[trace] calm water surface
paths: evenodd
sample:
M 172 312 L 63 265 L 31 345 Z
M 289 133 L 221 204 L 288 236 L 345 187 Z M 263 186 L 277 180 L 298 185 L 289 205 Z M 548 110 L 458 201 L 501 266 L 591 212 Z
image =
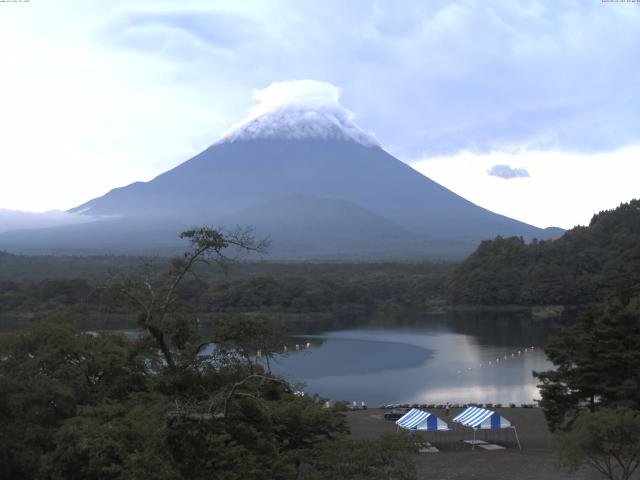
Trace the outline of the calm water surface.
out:
M 532 320 L 522 314 L 448 314 L 427 316 L 419 320 L 400 323 L 396 321 L 341 328 L 334 326 L 326 331 L 296 337 L 300 350 L 296 351 L 294 346 L 286 356 L 278 357 L 272 366 L 273 370 L 292 380 L 306 383 L 305 392 L 337 400 L 364 401 L 369 405 L 388 403 L 461 403 L 465 402 L 530 403 L 540 396 L 532 372 L 552 368 L 543 351 L 550 328 L 548 324 Z

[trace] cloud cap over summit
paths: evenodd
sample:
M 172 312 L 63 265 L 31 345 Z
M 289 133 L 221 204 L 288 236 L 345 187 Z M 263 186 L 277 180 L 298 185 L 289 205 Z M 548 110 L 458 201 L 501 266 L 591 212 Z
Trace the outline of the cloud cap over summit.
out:
M 276 138 L 283 139 L 331 139 L 352 140 L 367 146 L 379 146 L 379 142 L 373 134 L 364 132 L 353 120 L 355 115 L 340 103 L 340 89 L 331 83 L 308 80 L 293 80 L 271 83 L 267 88 L 253 91 L 253 99 L 259 103 L 252 107 L 244 120 L 234 125 L 221 136 L 218 142 L 254 139 Z

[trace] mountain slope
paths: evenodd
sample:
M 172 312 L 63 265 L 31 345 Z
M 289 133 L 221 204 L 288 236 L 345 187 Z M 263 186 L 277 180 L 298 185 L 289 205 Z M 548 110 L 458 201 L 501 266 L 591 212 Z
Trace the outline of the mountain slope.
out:
M 270 199 L 295 192 L 324 197 L 343 199 L 355 203 L 416 232 L 434 237 L 477 241 L 497 235 L 544 235 L 542 230 L 491 212 L 475 205 L 434 182 L 375 146 L 367 146 L 351 141 L 306 139 L 302 140 L 258 139 L 215 144 L 190 160 L 146 183 L 137 183 L 110 192 L 72 210 L 91 215 L 132 215 L 161 213 L 167 216 L 220 217 Z
M 232 228 L 238 225 L 254 225 L 260 235 L 272 237 L 272 253 L 290 258 L 459 258 L 471 252 L 478 241 L 498 235 L 546 238 L 557 234 L 499 215 L 477 206 L 429 179 L 384 151 L 374 137 L 362 131 L 352 120 L 350 113 L 338 105 L 317 105 L 314 109 L 299 105 L 279 108 L 251 117 L 198 155 L 148 182 L 138 182 L 109 192 L 72 209 L 70 213 L 95 219 L 92 223 L 35 231 L 0 234 L 0 247 L 39 249 L 69 249 L 84 248 L 123 252 L 147 248 L 167 249 L 181 247 L 176 236 L 181 230 L 200 223 Z
M 425 238 L 402 227 L 351 202 L 339 199 L 323 198 L 302 194 L 284 196 L 234 213 L 220 222 L 224 225 L 252 225 L 256 237 L 270 239 L 269 258 L 330 259 L 365 259 L 374 256 L 380 259 L 401 258 L 409 258 L 427 247 Z M 455 256 L 456 248 L 461 249 L 458 245 L 444 245 L 431 242 L 428 246 L 433 253 L 440 257 Z

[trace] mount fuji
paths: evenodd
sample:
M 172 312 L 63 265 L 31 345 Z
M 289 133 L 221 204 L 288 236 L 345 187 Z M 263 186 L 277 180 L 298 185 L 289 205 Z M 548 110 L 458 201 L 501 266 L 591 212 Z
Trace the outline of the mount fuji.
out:
M 374 136 L 365 132 L 354 123 L 352 114 L 339 104 L 337 90 L 329 90 L 320 95 L 291 99 L 291 90 L 300 87 L 300 82 L 282 82 L 262 91 L 261 104 L 253 109 L 246 120 L 230 129 L 208 148 L 189 160 L 147 182 L 137 182 L 111 191 L 74 208 L 69 213 L 92 218 L 91 222 L 40 229 L 0 233 L 0 248 L 15 251 L 149 253 L 174 252 L 182 247 L 177 233 L 194 225 L 207 224 L 233 230 L 237 225 L 253 227 L 255 236 L 270 238 L 270 257 L 276 259 L 454 259 L 470 253 L 480 241 L 500 235 L 545 238 L 561 234 L 561 229 L 542 229 L 493 213 L 470 202 L 419 173 L 385 151 Z M 290 92 L 285 102 L 282 91 Z

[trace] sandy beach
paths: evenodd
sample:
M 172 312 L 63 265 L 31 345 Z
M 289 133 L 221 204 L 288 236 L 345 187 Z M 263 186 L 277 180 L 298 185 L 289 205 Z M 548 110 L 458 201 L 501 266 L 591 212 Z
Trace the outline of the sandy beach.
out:
M 603 479 L 596 471 L 587 470 L 572 474 L 557 471 L 551 437 L 542 412 L 539 408 L 499 408 L 495 410 L 516 425 L 522 449 L 518 449 L 513 432 L 509 430 L 498 432 L 479 432 L 477 438 L 507 448 L 498 450 L 489 451 L 478 448 L 474 449 L 462 440 L 474 438 L 470 429 L 456 429 L 451 432 L 438 433 L 420 432 L 415 434 L 438 447 L 439 453 L 425 453 L 414 455 L 419 479 L 446 479 L 499 480 L 503 479 L 534 480 Z M 347 416 L 353 437 L 368 438 L 396 431 L 395 422 L 384 420 L 383 415 L 389 410 L 377 409 L 370 409 L 347 412 Z M 451 425 L 451 420 L 463 409 L 451 409 L 447 418 L 443 409 L 428 409 Z M 638 474 L 633 478 L 640 478 Z

